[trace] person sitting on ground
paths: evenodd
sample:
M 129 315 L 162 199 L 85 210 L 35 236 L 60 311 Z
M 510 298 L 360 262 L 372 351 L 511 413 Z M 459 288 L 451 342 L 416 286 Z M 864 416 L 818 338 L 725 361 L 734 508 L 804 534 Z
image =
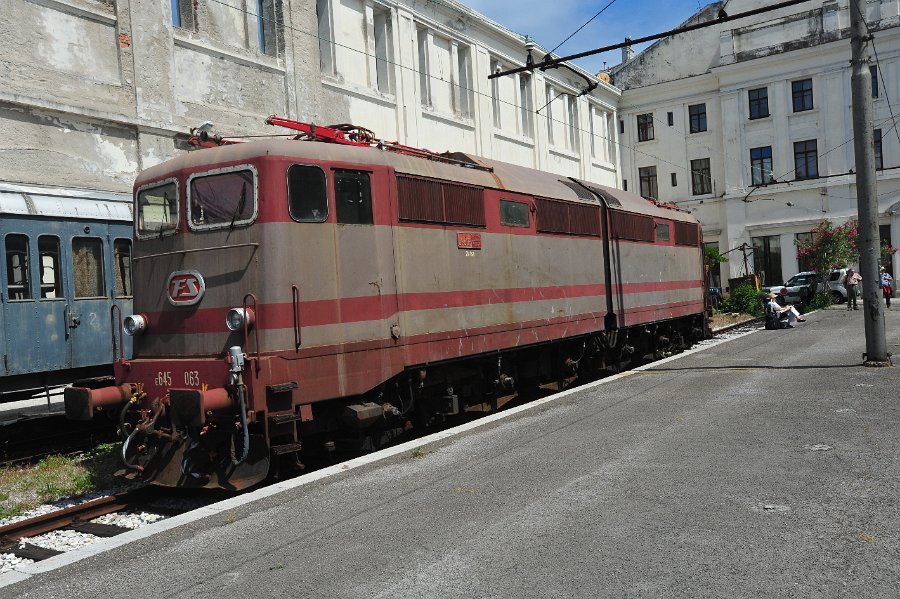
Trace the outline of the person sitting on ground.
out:
M 766 314 L 765 327 L 768 329 L 793 328 L 795 322 L 805 322 L 805 319 L 801 317 L 798 311 L 792 305 L 782 306 L 776 302 L 777 295 L 774 292 L 767 295 L 769 301 L 766 305 Z M 783 322 L 781 318 L 787 319 Z

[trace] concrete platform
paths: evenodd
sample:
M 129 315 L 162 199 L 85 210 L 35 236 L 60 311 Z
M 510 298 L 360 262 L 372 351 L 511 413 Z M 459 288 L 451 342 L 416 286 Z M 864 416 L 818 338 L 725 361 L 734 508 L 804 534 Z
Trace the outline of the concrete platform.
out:
M 55 558 L 0 578 L 0 598 L 207 597 L 438 598 L 459 597 L 894 597 L 900 588 L 900 453 L 900 369 L 861 367 L 864 348 L 863 313 L 831 310 L 815 313 L 794 330 L 757 332 L 561 396 L 451 436 L 443 434 L 426 443 L 422 458 L 408 445 L 206 508 L 200 516 L 180 517 L 140 530 L 103 548 Z M 900 356 L 900 310 L 888 313 L 889 350 Z

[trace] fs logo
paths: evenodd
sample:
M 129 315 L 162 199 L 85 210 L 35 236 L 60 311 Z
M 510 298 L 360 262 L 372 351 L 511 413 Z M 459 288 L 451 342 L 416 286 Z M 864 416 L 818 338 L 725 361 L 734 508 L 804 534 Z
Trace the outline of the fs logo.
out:
M 196 271 L 175 271 L 169 276 L 167 284 L 167 296 L 170 303 L 175 306 L 188 306 L 197 304 L 202 298 L 205 292 L 205 282 L 201 274 Z

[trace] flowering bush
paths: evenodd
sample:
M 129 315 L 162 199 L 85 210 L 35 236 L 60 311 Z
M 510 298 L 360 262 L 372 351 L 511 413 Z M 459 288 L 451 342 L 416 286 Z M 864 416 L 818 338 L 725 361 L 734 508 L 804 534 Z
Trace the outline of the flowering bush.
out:
M 826 278 L 833 268 L 841 268 L 857 261 L 859 256 L 858 237 L 858 221 L 852 220 L 840 226 L 835 227 L 831 220 L 822 220 L 806 239 L 797 241 L 798 253 L 802 260 L 807 262 L 817 274 L 812 283 L 812 290 L 817 289 L 819 282 L 827 291 Z

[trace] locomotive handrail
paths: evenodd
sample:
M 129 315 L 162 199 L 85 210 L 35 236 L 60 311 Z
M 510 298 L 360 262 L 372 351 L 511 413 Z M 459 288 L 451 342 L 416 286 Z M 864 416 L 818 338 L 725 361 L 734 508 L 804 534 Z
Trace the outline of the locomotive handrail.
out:
M 242 308 L 246 316 L 248 308 L 247 298 L 253 299 L 253 312 L 256 321 L 253 328 L 256 348 L 255 369 L 255 374 L 258 376 L 260 369 L 260 349 L 258 337 L 258 333 L 260 326 L 260 315 L 257 306 L 257 297 L 252 293 L 247 293 L 242 300 Z M 250 319 L 245 317 L 243 320 L 244 340 L 246 350 L 249 354 L 249 333 Z
M 299 351 L 301 344 L 300 315 L 300 296 L 299 289 L 296 285 L 292 285 L 292 306 L 294 329 L 295 351 Z
M 119 364 L 125 364 L 124 353 L 124 345 L 123 340 L 121 337 L 123 333 L 123 320 L 122 311 L 118 304 L 113 303 L 110 308 L 112 351 L 113 361 L 116 361 L 116 355 L 117 339 L 116 332 L 119 332 L 118 346 L 119 350 Z M 115 313 L 118 312 L 118 329 L 116 326 L 116 322 Z
M 131 260 L 135 261 L 171 255 L 192 253 L 228 249 L 252 246 L 255 248 L 259 246 L 259 244 L 255 242 L 251 242 L 247 243 L 201 248 L 176 250 L 165 252 L 135 257 Z
M 66 302 L 63 309 L 63 319 L 65 336 L 65 340 L 68 340 L 70 336 L 69 329 L 69 325 L 68 312 L 69 304 L 70 303 Z

